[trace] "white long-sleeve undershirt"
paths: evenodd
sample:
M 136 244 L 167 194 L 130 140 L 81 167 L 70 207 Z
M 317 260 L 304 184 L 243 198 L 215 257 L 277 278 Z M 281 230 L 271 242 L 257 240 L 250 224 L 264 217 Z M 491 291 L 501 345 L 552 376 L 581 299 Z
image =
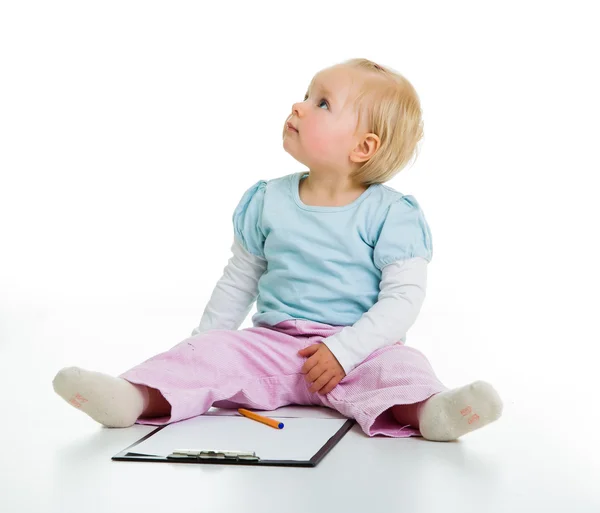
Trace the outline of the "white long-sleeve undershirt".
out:
M 342 366 L 347 374 L 364 360 L 375 350 L 398 342 L 415 322 L 424 301 L 427 281 L 427 260 L 419 257 L 396 261 L 383 267 L 378 301 L 351 326 L 346 326 L 339 332 L 323 340 Z M 231 248 L 232 255 L 206 306 L 199 324 L 192 332 L 192 336 L 211 329 L 222 329 L 237 330 L 249 313 L 258 296 L 258 281 L 267 268 L 267 261 L 247 252 L 235 238 Z

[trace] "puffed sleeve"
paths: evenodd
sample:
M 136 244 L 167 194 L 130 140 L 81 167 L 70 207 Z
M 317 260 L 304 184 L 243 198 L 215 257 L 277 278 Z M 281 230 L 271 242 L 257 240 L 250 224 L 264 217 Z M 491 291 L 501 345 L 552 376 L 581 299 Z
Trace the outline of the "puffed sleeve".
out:
M 374 248 L 373 259 L 376 266 L 380 271 L 387 265 L 397 261 L 417 257 L 421 257 L 430 262 L 432 258 L 433 249 L 430 229 L 420 206 L 413 196 L 407 195 L 391 204 L 384 221 Z
M 265 237 L 262 228 L 262 217 L 264 198 L 266 187 L 266 181 L 260 180 L 248 189 L 243 195 L 232 216 L 235 237 L 248 252 L 264 259 L 264 245 Z

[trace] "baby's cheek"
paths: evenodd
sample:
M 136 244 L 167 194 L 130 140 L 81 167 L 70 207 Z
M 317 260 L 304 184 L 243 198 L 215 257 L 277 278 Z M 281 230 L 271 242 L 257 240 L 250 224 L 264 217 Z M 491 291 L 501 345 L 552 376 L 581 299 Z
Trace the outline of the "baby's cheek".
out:
M 314 153 L 321 155 L 326 155 L 331 148 L 331 142 L 329 137 L 325 133 L 317 131 L 313 131 L 310 135 L 310 139 L 309 143 Z

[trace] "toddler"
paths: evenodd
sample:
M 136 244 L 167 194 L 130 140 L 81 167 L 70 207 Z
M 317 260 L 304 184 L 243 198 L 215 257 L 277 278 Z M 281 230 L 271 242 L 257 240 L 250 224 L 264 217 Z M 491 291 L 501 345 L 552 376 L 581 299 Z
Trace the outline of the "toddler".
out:
M 420 436 L 433 441 L 451 441 L 500 418 L 503 404 L 492 385 L 480 380 L 452 390 L 441 384 L 423 353 L 405 345 L 407 331 L 414 324 L 425 298 L 427 267 L 433 256 L 430 228 L 416 199 L 384 184 L 409 163 L 423 134 L 420 101 L 412 85 L 400 74 L 365 59 L 352 59 L 322 70 L 312 79 L 303 101 L 293 105 L 283 129 L 283 148 L 309 170 L 257 183 L 245 191 L 234 211 L 232 255 L 207 304 L 199 324 L 188 339 L 116 377 L 75 367 L 63 368 L 53 380 L 54 390 L 66 401 L 107 427 L 127 427 L 135 424 L 163 425 L 200 415 L 212 407 L 272 410 L 290 404 L 326 406 L 356 420 L 366 434 L 396 437 Z M 257 300 L 251 328 L 237 330 Z

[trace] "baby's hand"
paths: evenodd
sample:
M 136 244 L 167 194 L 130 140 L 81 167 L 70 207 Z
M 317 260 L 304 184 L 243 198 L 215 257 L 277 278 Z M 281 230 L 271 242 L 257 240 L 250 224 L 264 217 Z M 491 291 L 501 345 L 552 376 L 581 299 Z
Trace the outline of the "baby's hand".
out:
M 305 348 L 297 353 L 301 356 L 308 357 L 302 368 L 302 373 L 305 374 L 305 380 L 312 385 L 309 390 L 311 393 L 318 392 L 323 395 L 329 393 L 346 375 L 345 371 L 328 347 L 322 343 L 318 343 Z

